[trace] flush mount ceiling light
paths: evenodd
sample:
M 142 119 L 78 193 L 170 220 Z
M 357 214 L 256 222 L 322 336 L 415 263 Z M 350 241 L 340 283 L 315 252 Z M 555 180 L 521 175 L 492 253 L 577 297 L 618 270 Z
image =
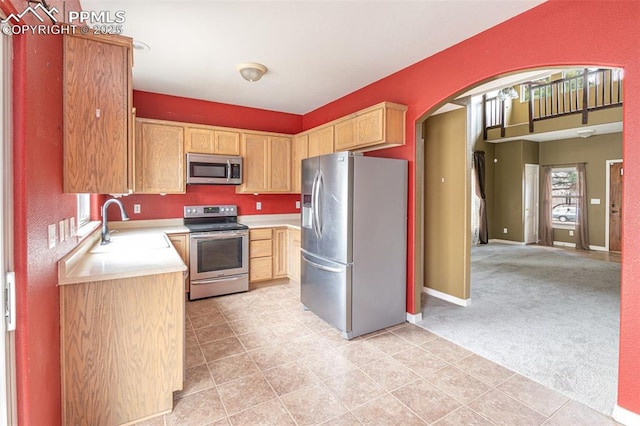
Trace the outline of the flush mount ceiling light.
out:
M 497 95 L 497 97 L 500 101 L 504 101 L 508 99 L 517 99 L 519 96 L 517 92 L 512 85 L 511 87 L 504 88 L 499 91 Z
M 260 80 L 263 75 L 267 72 L 267 67 L 261 64 L 257 63 L 242 63 L 237 66 L 238 70 L 244 79 L 248 81 L 252 82 Z
M 587 138 L 595 134 L 595 129 L 584 129 L 582 130 L 578 130 L 577 132 L 578 136 L 582 137 L 583 138 Z
M 145 43 L 135 40 L 133 42 L 133 48 L 135 51 L 142 52 L 149 52 L 150 50 L 150 46 Z

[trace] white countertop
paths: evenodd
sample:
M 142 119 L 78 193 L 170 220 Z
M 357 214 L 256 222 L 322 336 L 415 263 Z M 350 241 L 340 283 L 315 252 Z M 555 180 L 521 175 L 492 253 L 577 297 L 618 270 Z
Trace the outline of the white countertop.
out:
M 84 282 L 99 281 L 128 278 L 132 277 L 186 271 L 186 266 L 179 255 L 170 242 L 166 234 L 180 232 L 180 227 L 161 227 L 126 228 L 111 229 L 112 242 L 105 246 L 100 246 L 100 229 L 97 230 L 70 253 L 59 261 L 59 285 L 75 284 Z
M 301 228 L 301 218 L 300 214 L 292 214 L 278 214 L 256 215 L 238 216 L 238 222 L 245 224 L 251 229 L 257 228 L 280 227 L 287 227 L 300 230 Z

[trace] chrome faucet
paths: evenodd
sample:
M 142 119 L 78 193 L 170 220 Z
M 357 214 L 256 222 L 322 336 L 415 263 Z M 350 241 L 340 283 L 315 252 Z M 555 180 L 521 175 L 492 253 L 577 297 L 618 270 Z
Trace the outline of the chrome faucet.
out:
M 104 245 L 110 243 L 110 234 L 109 230 L 107 226 L 107 208 L 110 204 L 114 203 L 118 205 L 120 209 L 121 213 L 121 217 L 123 221 L 128 221 L 129 218 L 124 209 L 123 205 L 120 200 L 114 198 L 106 201 L 103 205 L 101 210 L 102 216 L 102 223 L 101 244 Z

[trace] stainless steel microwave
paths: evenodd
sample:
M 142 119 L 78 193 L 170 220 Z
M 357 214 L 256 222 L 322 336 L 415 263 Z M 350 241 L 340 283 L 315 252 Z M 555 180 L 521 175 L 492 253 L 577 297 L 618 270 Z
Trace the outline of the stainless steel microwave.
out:
M 242 158 L 237 156 L 187 153 L 186 157 L 187 163 L 187 184 L 221 184 L 238 185 L 242 183 Z

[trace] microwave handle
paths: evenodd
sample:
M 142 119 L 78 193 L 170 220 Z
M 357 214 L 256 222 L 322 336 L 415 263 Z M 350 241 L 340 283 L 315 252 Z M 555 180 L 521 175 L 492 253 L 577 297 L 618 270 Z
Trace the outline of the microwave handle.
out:
M 230 161 L 231 160 L 227 159 L 227 182 L 229 182 L 231 178 L 231 174 L 232 170 Z

